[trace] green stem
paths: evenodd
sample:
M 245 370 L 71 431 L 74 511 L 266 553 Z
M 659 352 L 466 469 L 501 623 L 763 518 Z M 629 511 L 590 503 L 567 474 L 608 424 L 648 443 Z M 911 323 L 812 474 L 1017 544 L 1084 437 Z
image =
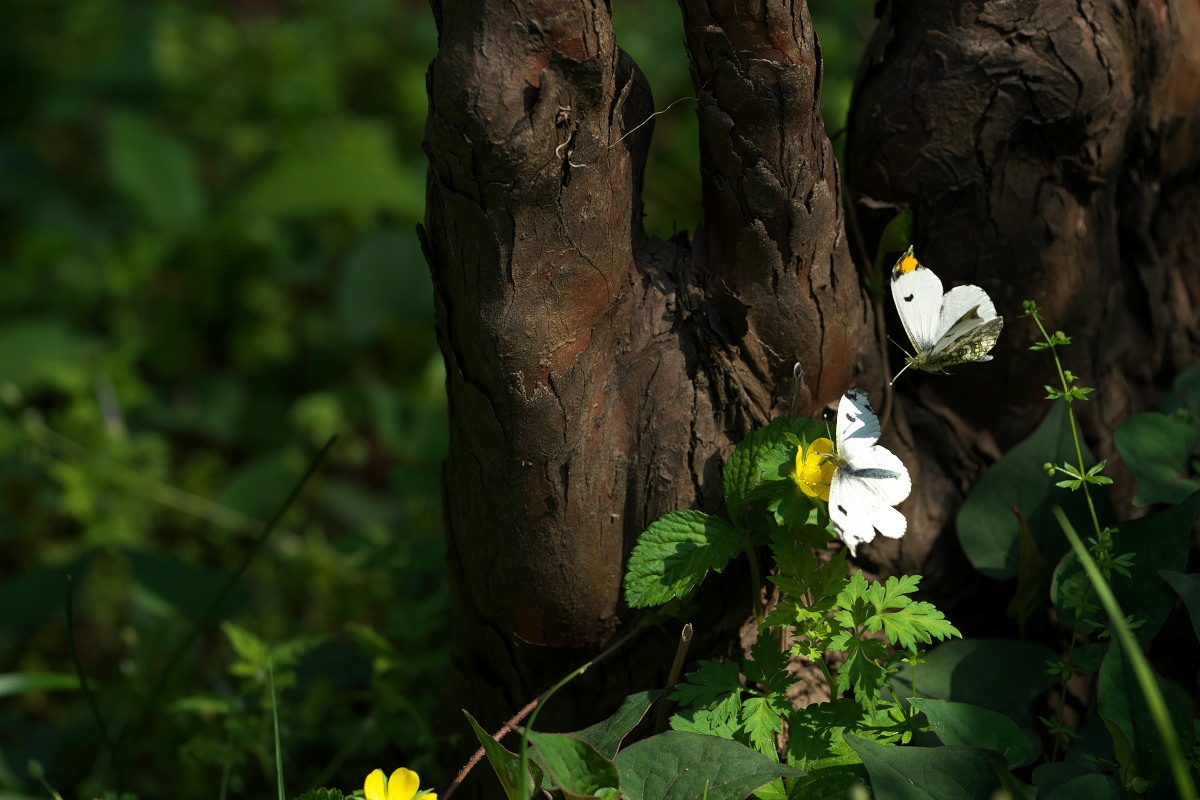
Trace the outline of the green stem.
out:
M 1031 315 L 1038 327 L 1052 355 L 1064 394 L 1063 400 L 1067 403 L 1069 419 L 1077 461 L 1078 468 L 1081 475 L 1086 474 L 1087 470 L 1082 450 L 1082 445 L 1079 427 L 1070 395 L 1070 385 L 1066 377 L 1056 346 L 1046 330 L 1038 314 Z M 1080 483 L 1089 509 L 1097 538 L 1101 535 L 1101 530 L 1096 509 L 1088 488 L 1088 484 L 1086 480 Z
M 837 694 L 836 683 L 833 678 L 823 657 L 818 657 L 813 661 L 818 665 L 826 680 L 829 687 L 831 701 L 837 698 Z
M 1166 749 L 1171 769 L 1180 797 L 1184 800 L 1197 800 L 1196 790 L 1168 709 L 1153 672 L 1127 621 L 1124 613 L 1100 570 L 1059 506 L 1052 509 L 1092 583 L 1103 606 L 1122 648 L 1132 664 L 1139 685 L 1146 699 L 1159 735 Z
M 755 619 L 757 624 L 760 628 L 764 620 L 764 609 L 762 597 L 762 578 L 755 551 L 750 539 L 750 535 L 747 530 L 744 534 L 744 548 L 750 565 L 753 600 L 753 605 L 755 612 Z
M 278 800 L 285 800 L 281 742 L 279 724 L 278 705 L 274 679 L 273 664 L 273 657 L 269 657 L 268 664 L 273 722 L 276 769 Z

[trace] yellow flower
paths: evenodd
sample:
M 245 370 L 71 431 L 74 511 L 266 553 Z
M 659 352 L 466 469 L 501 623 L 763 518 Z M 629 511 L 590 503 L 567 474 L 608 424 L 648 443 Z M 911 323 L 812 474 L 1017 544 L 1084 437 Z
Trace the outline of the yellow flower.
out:
M 798 486 L 807 496 L 828 502 L 831 484 L 836 468 L 836 460 L 828 457 L 836 453 L 834 444 L 830 439 L 822 437 L 815 440 L 806 447 L 800 447 L 797 454 L 794 479 Z
M 385 778 L 382 770 L 376 769 L 367 776 L 364 786 L 364 792 L 366 800 L 412 800 L 418 796 L 419 788 L 419 776 L 413 771 L 406 768 L 399 768 L 393 772 L 389 778 Z M 421 794 L 422 800 L 437 800 L 436 793 Z

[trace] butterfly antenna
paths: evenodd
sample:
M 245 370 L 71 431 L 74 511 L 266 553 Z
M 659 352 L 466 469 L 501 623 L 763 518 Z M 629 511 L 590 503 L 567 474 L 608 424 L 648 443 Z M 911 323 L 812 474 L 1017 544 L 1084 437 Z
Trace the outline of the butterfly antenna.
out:
M 905 365 L 892 379 L 889 385 L 893 385 L 905 371 L 911 367 L 913 363 L 910 356 L 910 358 Z

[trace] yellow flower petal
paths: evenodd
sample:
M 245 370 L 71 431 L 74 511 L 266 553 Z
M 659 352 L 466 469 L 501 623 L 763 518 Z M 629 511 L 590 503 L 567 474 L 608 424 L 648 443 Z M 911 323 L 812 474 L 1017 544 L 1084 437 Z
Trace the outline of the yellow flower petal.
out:
M 802 448 L 797 452 L 795 479 L 798 486 L 807 496 L 828 501 L 831 483 L 836 469 L 835 461 L 827 457 L 835 452 L 834 442 L 823 437 L 815 440 L 806 448 Z
M 411 770 L 403 767 L 394 771 L 388 780 L 387 791 L 387 800 L 411 800 L 419 790 L 419 775 Z
M 386 780 L 384 774 L 381 769 L 376 769 L 367 776 L 364 785 L 364 792 L 366 800 L 387 800 L 386 787 Z

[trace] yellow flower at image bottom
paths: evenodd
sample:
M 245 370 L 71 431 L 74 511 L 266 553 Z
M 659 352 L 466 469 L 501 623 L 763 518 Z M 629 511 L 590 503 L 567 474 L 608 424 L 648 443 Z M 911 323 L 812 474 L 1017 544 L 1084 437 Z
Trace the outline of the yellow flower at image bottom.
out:
M 801 447 L 797 453 L 794 480 L 806 496 L 828 501 L 831 483 L 836 469 L 836 460 L 827 457 L 835 453 L 834 443 L 830 439 L 822 437 L 814 440 L 806 447 Z
M 419 795 L 419 777 L 417 773 L 406 768 L 399 768 L 392 773 L 390 778 L 386 778 L 382 770 L 376 769 L 367 776 L 364 785 L 364 792 L 366 800 L 414 800 L 418 795 L 424 800 L 437 800 L 437 795 L 433 792 Z

